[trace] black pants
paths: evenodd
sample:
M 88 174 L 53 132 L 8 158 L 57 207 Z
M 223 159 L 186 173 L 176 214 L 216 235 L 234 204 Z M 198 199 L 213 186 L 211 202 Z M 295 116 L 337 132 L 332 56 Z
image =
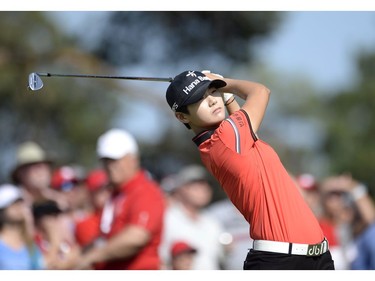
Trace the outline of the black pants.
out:
M 244 262 L 243 270 L 248 270 L 334 270 L 334 262 L 331 255 L 330 250 L 320 256 L 313 257 L 298 255 L 293 255 L 278 253 L 260 251 L 256 251 L 252 249 L 250 249 Z

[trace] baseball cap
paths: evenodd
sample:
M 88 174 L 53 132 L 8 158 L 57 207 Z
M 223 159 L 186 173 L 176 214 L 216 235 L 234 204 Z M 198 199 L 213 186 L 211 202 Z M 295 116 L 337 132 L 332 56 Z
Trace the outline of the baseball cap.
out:
M 177 181 L 179 186 L 182 186 L 189 183 L 197 181 L 202 181 L 202 180 L 206 181 L 208 180 L 206 171 L 202 166 L 193 164 L 185 167 L 180 170 L 177 175 Z
M 132 135 L 126 131 L 119 129 L 115 128 L 109 130 L 103 134 L 98 138 L 97 147 L 97 154 L 99 158 L 119 159 L 123 157 L 127 154 L 138 154 L 138 146 L 136 141 Z
M 196 103 L 197 102 L 202 99 L 207 89 L 212 87 L 219 88 L 223 87 L 227 85 L 225 81 L 218 79 L 212 80 L 207 77 L 203 72 L 197 71 L 188 70 L 181 73 L 175 77 L 167 89 L 166 94 L 166 99 L 168 103 L 172 110 L 176 112 L 180 107 Z
M 106 186 L 109 182 L 109 180 L 107 174 L 104 170 L 100 169 L 96 169 L 88 173 L 88 174 L 85 180 L 86 186 L 89 191 L 95 191 L 100 189 L 101 188 Z
M 169 174 L 161 179 L 160 184 L 161 187 L 164 192 L 169 193 L 173 192 L 177 187 L 178 189 L 178 183 L 177 174 Z
M 197 251 L 198 250 L 191 246 L 187 243 L 183 241 L 177 241 L 173 243 L 171 247 L 171 254 L 172 258 L 174 258 L 179 255 L 183 253 L 196 253 Z
M 32 213 L 35 220 L 38 221 L 42 218 L 46 216 L 55 216 L 60 214 L 64 212 L 63 211 L 58 205 L 56 201 L 50 200 L 40 202 L 32 204 Z
M 5 184 L 0 185 L 0 209 L 3 209 L 8 207 L 15 202 L 20 199 L 23 199 L 22 193 L 20 189 L 18 187 L 7 183 Z
M 62 166 L 54 171 L 52 174 L 51 182 L 51 186 L 55 189 L 63 191 L 68 191 L 72 189 L 73 187 L 79 183 L 79 178 L 74 168 L 69 166 Z
M 315 178 L 312 174 L 306 173 L 302 173 L 304 174 L 301 174 L 296 178 L 299 185 L 303 190 L 316 190 L 317 188 L 317 182 Z

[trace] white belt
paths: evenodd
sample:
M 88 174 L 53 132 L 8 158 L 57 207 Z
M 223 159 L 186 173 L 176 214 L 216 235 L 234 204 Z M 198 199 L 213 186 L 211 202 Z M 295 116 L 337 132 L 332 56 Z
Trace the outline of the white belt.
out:
M 254 250 L 270 252 L 289 254 L 294 255 L 317 256 L 321 255 L 328 251 L 328 242 L 325 238 L 321 243 L 315 244 L 303 244 L 283 242 L 264 240 L 253 240 L 253 248 Z

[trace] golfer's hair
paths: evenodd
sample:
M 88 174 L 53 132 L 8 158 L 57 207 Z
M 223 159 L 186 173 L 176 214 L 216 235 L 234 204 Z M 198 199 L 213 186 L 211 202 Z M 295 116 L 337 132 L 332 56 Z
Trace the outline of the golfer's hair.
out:
M 181 106 L 178 110 L 177 112 L 180 112 L 186 114 L 190 114 L 188 110 L 188 107 L 186 106 Z M 183 123 L 187 128 L 188 129 L 190 130 L 191 128 L 189 124 L 185 123 Z
M 5 209 L 3 208 L 4 209 L 0 209 L 0 230 L 2 230 L 4 226 L 6 220 Z

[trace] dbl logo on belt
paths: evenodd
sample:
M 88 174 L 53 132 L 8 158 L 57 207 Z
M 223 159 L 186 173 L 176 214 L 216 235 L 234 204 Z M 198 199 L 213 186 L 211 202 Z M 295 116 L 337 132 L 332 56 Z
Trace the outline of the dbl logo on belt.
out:
M 318 244 L 309 245 L 307 251 L 307 256 L 317 256 L 321 255 L 327 251 L 328 247 L 328 242 L 326 239 L 322 242 Z

